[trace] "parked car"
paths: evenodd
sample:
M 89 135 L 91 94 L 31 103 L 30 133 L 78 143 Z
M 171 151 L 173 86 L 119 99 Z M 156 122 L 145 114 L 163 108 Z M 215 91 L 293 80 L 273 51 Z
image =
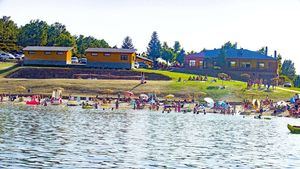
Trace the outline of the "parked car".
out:
M 72 57 L 71 59 L 71 63 L 74 64 L 80 63 L 79 62 L 77 57 Z
M 149 68 L 149 66 L 143 62 L 138 62 L 139 66 L 139 68 Z
M 137 62 L 134 63 L 134 68 L 138 69 L 139 67 L 139 63 Z
M 12 54 L 6 53 L 1 53 L 0 55 L 0 59 L 3 60 L 11 59 L 15 59 L 15 58 Z
M 14 57 L 15 55 L 15 59 L 19 60 L 23 60 L 25 56 L 24 54 L 15 54 Z
M 292 87 L 292 84 L 290 82 L 287 82 L 282 85 L 285 87 L 290 87 L 288 88 Z
M 80 58 L 79 61 L 79 63 L 83 64 L 87 64 L 87 59 L 85 58 Z

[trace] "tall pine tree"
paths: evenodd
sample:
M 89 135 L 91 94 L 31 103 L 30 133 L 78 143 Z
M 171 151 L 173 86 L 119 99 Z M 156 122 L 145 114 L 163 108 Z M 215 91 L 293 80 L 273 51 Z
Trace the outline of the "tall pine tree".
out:
M 155 30 L 152 34 L 151 39 L 148 45 L 147 52 L 149 58 L 155 61 L 155 60 L 161 56 L 161 44 L 158 38 L 158 35 L 156 31 Z
M 128 36 L 127 35 L 123 41 L 122 48 L 125 49 L 134 49 L 134 44 L 133 46 L 132 39 Z
M 184 48 L 183 50 L 182 48 L 179 52 L 177 57 L 176 60 L 178 63 L 183 64 L 184 60 L 184 58 L 186 55 Z
M 293 80 L 296 74 L 296 70 L 293 62 L 291 61 L 293 60 L 284 60 L 284 61 L 282 65 L 282 74 L 288 77 L 292 80 Z

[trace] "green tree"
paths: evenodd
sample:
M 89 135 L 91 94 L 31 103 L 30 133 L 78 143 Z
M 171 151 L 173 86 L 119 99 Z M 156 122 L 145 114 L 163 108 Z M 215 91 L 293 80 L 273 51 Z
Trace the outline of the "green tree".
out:
M 24 47 L 27 46 L 45 46 L 47 43 L 47 36 L 48 26 L 46 22 L 38 20 L 31 20 L 30 23 L 26 24 L 26 25 L 21 27 L 20 32 L 18 38 L 18 43 L 19 45 Z
M 180 45 L 179 41 L 175 41 L 173 48 L 175 53 L 179 53 L 181 49 L 181 45 Z
M 161 56 L 161 44 L 159 40 L 158 35 L 156 31 L 155 30 L 152 34 L 151 39 L 148 45 L 147 52 L 149 58 L 155 61 L 155 60 Z
M 84 54 L 85 50 L 88 48 L 108 48 L 110 47 L 108 43 L 103 39 L 99 39 L 101 40 L 95 38 L 91 36 L 85 37 L 82 35 L 78 35 L 80 36 L 74 37 L 76 38 L 76 42 L 78 54 Z
M 282 73 L 282 58 L 281 54 L 278 54 L 277 58 L 278 68 L 278 74 L 281 75 Z
M 180 45 L 179 41 L 175 41 L 173 48 L 173 56 L 172 61 L 177 61 L 177 56 L 178 58 L 181 49 L 181 45 Z
M 300 75 L 297 75 L 294 81 L 294 86 L 299 88 L 300 86 Z
M 183 50 L 182 48 L 179 52 L 177 57 L 176 60 L 178 62 L 181 64 L 185 63 L 184 62 L 184 59 L 186 55 L 184 48 Z
M 227 56 L 226 51 L 227 49 L 224 45 L 221 49 L 219 54 L 217 58 L 216 59 L 217 66 L 220 66 L 222 68 L 226 68 L 226 54 Z
M 290 78 L 291 80 L 294 79 L 294 78 L 296 74 L 296 70 L 294 64 L 291 60 L 284 60 L 284 61 L 282 65 L 282 75 L 284 75 Z
M 76 45 L 76 41 L 74 37 L 73 36 L 72 37 L 70 33 L 61 33 L 63 34 L 59 34 L 59 35 L 55 40 L 55 44 L 53 45 L 57 46 L 61 46 L 74 47 Z
M 237 43 L 233 43 L 229 41 L 225 43 L 222 47 L 223 48 L 227 48 L 225 49 L 232 48 L 237 49 Z
M 7 16 L 2 16 L 4 17 L 0 18 L 0 49 L 6 51 L 18 50 L 18 46 L 16 45 L 18 33 L 19 33 L 19 30 L 16 23 L 15 22 L 11 20 L 11 18 Z
M 257 51 L 257 52 L 261 54 L 266 54 L 266 49 L 267 48 L 263 47 L 261 48 Z
M 169 61 L 171 61 L 173 59 L 174 55 L 173 49 L 168 46 L 167 42 L 164 42 L 162 47 L 161 50 L 161 56 L 164 60 Z
M 48 30 L 47 31 L 47 46 L 55 46 L 57 42 L 58 37 L 62 34 L 64 34 L 68 33 L 66 29 L 65 25 L 64 25 L 60 23 L 57 22 L 49 26 Z
M 133 46 L 132 39 L 128 36 L 127 35 L 123 41 L 122 48 L 125 49 L 134 49 L 134 44 Z

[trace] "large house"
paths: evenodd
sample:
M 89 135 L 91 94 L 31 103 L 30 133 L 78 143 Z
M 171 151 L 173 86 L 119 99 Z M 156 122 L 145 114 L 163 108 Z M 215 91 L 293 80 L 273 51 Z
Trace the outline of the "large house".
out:
M 23 49 L 25 57 L 24 62 L 25 65 L 44 65 L 63 66 L 69 64 L 71 64 L 72 51 L 73 47 L 56 47 L 38 46 L 28 46 Z
M 191 71 L 209 75 L 219 73 L 217 72 L 222 72 L 226 73 L 235 78 L 240 78 L 242 74 L 249 74 L 253 78 L 260 79 L 264 79 L 268 80 L 278 76 L 278 67 L 277 54 L 275 50 L 273 57 L 267 55 L 267 47 L 266 49 L 266 53 L 264 54 L 258 52 L 245 49 L 241 48 L 242 49 L 228 48 L 220 48 L 222 49 L 206 50 L 201 51 L 203 52 L 191 54 L 186 56 L 184 64 L 186 70 L 191 70 Z
M 124 69 L 130 69 L 134 68 L 134 64 L 136 56 L 136 50 L 134 49 L 125 49 L 105 48 L 88 48 L 85 52 L 86 57 L 88 61 L 87 63 L 87 67 L 102 68 Z

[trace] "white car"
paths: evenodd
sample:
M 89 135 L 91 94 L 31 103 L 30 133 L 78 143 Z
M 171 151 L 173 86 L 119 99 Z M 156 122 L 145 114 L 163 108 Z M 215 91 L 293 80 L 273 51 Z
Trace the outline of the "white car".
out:
M 11 59 L 15 59 L 15 58 L 12 54 L 6 53 L 1 53 L 0 55 L 0 59 L 4 60 Z
M 77 57 L 72 57 L 71 60 L 72 65 L 73 64 L 77 64 L 79 61 Z
M 139 63 L 137 62 L 134 63 L 134 68 L 138 69 L 139 67 Z
M 15 57 L 15 59 L 22 60 L 24 59 L 25 55 L 23 54 L 16 54 Z

